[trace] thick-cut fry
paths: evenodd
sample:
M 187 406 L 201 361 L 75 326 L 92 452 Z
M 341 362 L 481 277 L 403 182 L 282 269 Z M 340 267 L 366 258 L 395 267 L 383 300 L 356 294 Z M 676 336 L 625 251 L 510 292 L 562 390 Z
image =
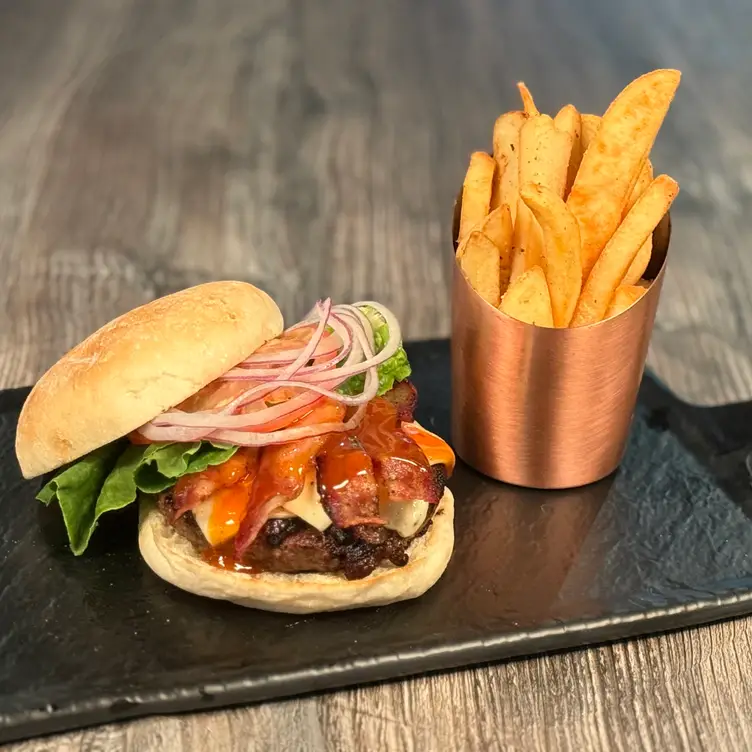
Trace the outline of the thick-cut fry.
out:
M 570 135 L 571 145 L 564 197 L 567 197 L 573 184 L 580 165 L 583 153 L 582 140 L 582 121 L 580 113 L 573 105 L 569 104 L 561 108 L 554 119 L 554 124 L 557 130 L 562 131 Z
M 508 166 L 508 160 L 502 156 L 500 158 L 495 160 L 496 162 L 492 186 L 492 190 L 490 204 L 490 210 L 492 211 L 497 208 L 502 204 L 501 197 L 501 186 L 503 178 Z
M 524 82 L 518 82 L 517 86 L 521 97 L 525 113 L 529 116 L 536 116 L 540 114 L 535 104 L 532 94 Z
M 572 135 L 568 132 L 557 129 L 553 119 L 547 115 L 541 115 L 527 119 L 520 132 L 520 147 L 519 166 L 520 186 L 530 182 L 542 185 L 556 193 L 561 199 L 564 194 L 572 145 Z
M 637 180 L 630 194 L 624 209 L 623 214 L 624 217 L 632 207 L 636 201 L 644 192 L 654 179 L 652 164 L 648 158 L 644 164 L 640 172 Z
M 475 152 L 471 155 L 469 165 L 463 185 L 460 224 L 458 240 L 461 242 L 470 231 L 485 218 L 489 212 L 494 174 L 496 163 L 492 157 L 484 152 Z
M 553 327 L 553 320 L 550 295 L 544 273 L 540 266 L 534 266 L 511 283 L 500 303 L 499 308 L 503 313 L 520 321 L 530 324 L 543 327 Z
M 583 114 L 581 115 L 582 133 L 582 145 L 583 155 L 593 140 L 600 126 L 601 120 L 601 116 L 592 114 Z
M 567 203 L 580 225 L 584 276 L 588 275 L 599 255 L 621 221 L 625 205 L 648 155 L 680 81 L 680 73 L 675 70 L 657 70 L 642 76 L 628 85 L 612 103 L 603 117 L 597 132 L 584 155 Z
M 515 223 L 519 194 L 519 172 L 520 130 L 527 117 L 523 111 L 512 111 L 502 115 L 495 121 L 493 136 L 493 154 L 496 161 L 499 178 L 499 204 L 506 204 L 510 207 L 513 225 Z
M 495 307 L 499 305 L 501 295 L 500 290 L 501 260 L 499 251 L 495 244 L 479 230 L 473 230 L 457 250 L 457 260 L 472 287 L 476 290 L 481 297 Z
M 512 238 L 513 230 L 510 207 L 504 204 L 492 211 L 478 227 L 483 234 L 494 243 L 497 248 L 500 258 L 500 290 L 502 294 L 508 286 L 511 271 L 512 251 Z
M 559 197 L 563 197 L 566 181 L 572 141 L 570 134 L 556 129 L 553 119 L 547 115 L 538 115 L 527 120 L 522 127 L 520 133 L 519 175 L 520 185 L 531 183 L 539 184 L 552 191 Z M 513 279 L 525 270 L 541 263 L 541 254 L 543 250 L 543 235 L 537 222 L 524 202 L 519 203 L 513 243 L 515 250 L 512 271 Z
M 625 285 L 634 285 L 640 280 L 648 265 L 652 254 L 652 235 L 650 235 L 638 252 L 634 260 L 630 266 L 622 282 Z M 653 181 L 653 169 L 649 158 L 643 166 L 643 167 L 627 202 L 624 213 L 625 216 L 639 198 Z
M 521 189 L 521 198 L 534 214 L 543 231 L 544 247 L 541 257 L 541 263 L 548 285 L 551 299 L 554 327 L 565 327 L 569 325 L 581 290 L 582 278 L 579 228 L 576 220 L 562 199 L 552 190 L 536 184 L 525 184 Z
M 652 234 L 643 244 L 632 262 L 622 281 L 622 285 L 634 285 L 638 284 L 649 265 L 652 253 Z
M 678 184 L 667 175 L 661 175 L 654 180 L 624 219 L 600 255 L 586 281 L 571 322 L 572 326 L 583 326 L 601 321 L 616 290 L 622 281 L 639 250 L 668 210 L 679 190 Z
M 620 285 L 617 289 L 608 307 L 604 318 L 607 319 L 618 315 L 626 310 L 630 307 L 645 294 L 647 288 L 641 286 L 631 285 Z
M 623 212 L 624 216 L 631 208 L 637 199 L 644 191 L 653 179 L 653 170 L 651 162 L 648 158 L 643 166 Z M 582 152 L 585 152 L 592 141 L 600 126 L 601 120 L 601 116 L 590 114 L 581 114 L 582 130 Z

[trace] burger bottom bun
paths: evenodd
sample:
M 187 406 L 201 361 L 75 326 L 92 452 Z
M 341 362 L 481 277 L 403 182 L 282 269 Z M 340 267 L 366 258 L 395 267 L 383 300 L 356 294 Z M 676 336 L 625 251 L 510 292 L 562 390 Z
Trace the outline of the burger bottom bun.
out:
M 201 596 L 230 601 L 249 608 L 288 613 L 312 613 L 384 605 L 421 596 L 436 583 L 447 567 L 454 545 L 454 499 L 450 490 L 446 489 L 427 532 L 413 542 L 408 550 L 409 562 L 403 567 L 379 567 L 366 578 L 348 581 L 342 574 L 290 574 L 274 573 L 246 574 L 220 569 L 203 561 L 191 543 L 177 533 L 158 510 L 152 500 L 142 498 L 139 529 L 139 548 L 144 561 L 162 579 L 184 590 Z

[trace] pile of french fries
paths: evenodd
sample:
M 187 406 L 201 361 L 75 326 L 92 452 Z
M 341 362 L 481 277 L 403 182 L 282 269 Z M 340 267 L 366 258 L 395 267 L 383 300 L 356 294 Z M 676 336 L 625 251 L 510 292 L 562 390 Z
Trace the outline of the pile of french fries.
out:
M 650 283 L 642 279 L 651 258 L 653 232 L 678 193 L 678 183 L 665 174 L 654 178 L 649 154 L 680 81 L 680 72 L 663 68 L 644 75 L 630 83 L 616 98 L 602 117 L 580 113 L 572 104 L 566 105 L 553 117 L 539 112 L 525 83 L 518 84 L 524 110 L 504 113 L 495 121 L 492 154 L 473 152 L 463 186 L 457 253 L 457 261 L 472 286 L 489 303 L 517 320 L 544 327 L 577 327 L 593 324 L 622 313 L 644 294 Z

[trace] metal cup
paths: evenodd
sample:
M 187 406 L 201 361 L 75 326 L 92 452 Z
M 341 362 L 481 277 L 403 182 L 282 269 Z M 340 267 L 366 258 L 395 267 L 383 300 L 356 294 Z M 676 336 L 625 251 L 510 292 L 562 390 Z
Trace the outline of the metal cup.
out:
M 490 305 L 476 293 L 455 261 L 452 298 L 452 438 L 457 453 L 468 465 L 495 479 L 520 486 L 547 489 L 575 488 L 604 478 L 616 469 L 623 455 L 645 363 L 663 279 L 670 236 L 670 218 L 667 214 L 653 233 L 653 256 L 644 277 L 653 281 L 645 294 L 621 315 L 596 324 L 572 329 L 541 328 L 517 321 Z M 453 244 L 456 251 L 462 195 L 455 201 Z

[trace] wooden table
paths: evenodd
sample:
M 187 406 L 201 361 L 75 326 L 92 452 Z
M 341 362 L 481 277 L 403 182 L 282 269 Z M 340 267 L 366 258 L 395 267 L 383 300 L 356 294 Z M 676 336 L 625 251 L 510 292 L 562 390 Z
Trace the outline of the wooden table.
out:
M 297 2 L 82 0 L 8 0 L 0 5 L 0 388 L 30 383 L 68 347 L 113 316 L 165 292 L 214 278 L 248 279 L 271 292 L 290 321 L 327 293 L 339 300 L 376 297 L 395 309 L 410 339 L 448 335 L 449 214 L 470 150 L 488 147 L 494 116 L 518 105 L 513 83 L 523 77 L 547 112 L 571 100 L 584 111 L 600 112 L 631 77 L 666 64 L 684 70 L 684 80 L 653 155 L 656 166 L 679 179 L 683 189 L 675 205 L 672 258 L 650 356 L 652 366 L 673 389 L 689 400 L 713 403 L 752 398 L 751 298 L 752 258 L 746 241 L 752 231 L 752 101 L 747 74 L 752 70 L 752 5 L 746 0 L 525 0 L 413 0 Z M 143 720 L 19 744 L 11 749 L 247 750 L 452 749 L 752 749 L 752 620 L 743 620 L 615 645 L 211 714 Z

